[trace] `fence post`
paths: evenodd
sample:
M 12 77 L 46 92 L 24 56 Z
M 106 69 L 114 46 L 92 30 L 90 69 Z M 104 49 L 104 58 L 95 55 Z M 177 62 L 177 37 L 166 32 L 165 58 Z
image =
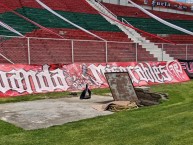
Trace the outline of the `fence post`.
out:
M 105 43 L 105 47 L 106 51 L 105 54 L 106 56 L 105 55 L 106 59 L 106 63 L 108 63 L 108 45 L 106 40 Z
M 74 42 L 75 41 L 71 40 L 72 52 L 72 63 L 74 63 Z
M 28 36 L 27 41 L 28 53 L 28 63 L 30 66 L 31 62 L 30 51 L 30 38 Z
M 187 57 L 188 45 L 186 43 L 186 61 L 188 58 Z
M 135 43 L 136 45 L 136 62 L 138 62 L 138 48 L 137 43 Z
M 163 55 L 163 46 L 164 44 L 162 42 L 162 62 L 164 60 Z

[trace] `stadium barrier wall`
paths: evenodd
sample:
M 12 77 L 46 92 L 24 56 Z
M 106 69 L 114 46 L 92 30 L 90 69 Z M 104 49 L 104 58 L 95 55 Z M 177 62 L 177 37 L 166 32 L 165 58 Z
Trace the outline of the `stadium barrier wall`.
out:
M 178 61 L 171 61 L 169 62 L 145 62 L 141 63 L 131 62 L 125 62 L 103 63 L 75 63 L 67 65 L 60 64 L 42 65 L 33 65 L 11 64 L 0 64 L 0 97 L 20 96 L 26 94 L 43 93 L 47 92 L 68 91 L 76 91 L 84 89 L 86 84 L 88 84 L 90 89 L 97 88 L 107 88 L 108 84 L 103 73 L 108 72 L 128 72 L 131 77 L 134 86 L 138 86 L 158 84 L 171 83 L 176 83 L 180 82 L 189 81 L 189 78 L 183 69 Z

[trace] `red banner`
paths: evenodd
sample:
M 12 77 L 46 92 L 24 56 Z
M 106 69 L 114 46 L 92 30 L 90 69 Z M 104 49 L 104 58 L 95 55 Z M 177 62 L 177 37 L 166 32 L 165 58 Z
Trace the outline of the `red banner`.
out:
M 133 62 L 111 63 L 105 64 L 107 63 L 77 63 L 68 65 L 56 64 L 48 65 L 46 64 L 42 66 L 38 65 L 18 65 L 20 64 L 12 65 L 8 65 L 0 64 L 0 97 L 17 96 L 26 94 L 39 93 L 59 91 L 74 91 L 81 90 L 85 88 L 85 84 L 89 84 L 89 88 L 104 88 L 108 87 L 108 84 L 103 73 L 108 72 L 128 72 L 130 75 L 133 82 L 134 86 L 150 85 L 154 84 L 171 83 L 181 82 L 190 80 L 184 71 L 181 66 L 179 62 L 175 61 L 170 62 L 147 62 L 139 63 Z

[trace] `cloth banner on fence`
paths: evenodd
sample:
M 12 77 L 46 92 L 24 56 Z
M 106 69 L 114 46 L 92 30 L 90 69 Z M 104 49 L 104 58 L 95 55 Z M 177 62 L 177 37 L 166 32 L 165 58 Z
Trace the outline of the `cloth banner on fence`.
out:
M 183 60 L 179 59 L 178 61 L 179 61 L 182 67 L 190 78 L 193 79 L 193 60 Z
M 107 63 L 76 63 L 68 65 L 58 64 L 46 65 L 25 65 L 15 64 L 11 65 L 0 64 L 0 97 L 17 96 L 26 94 L 39 93 L 51 92 L 58 91 L 74 91 L 81 90 L 85 88 L 85 84 L 88 84 L 90 88 L 105 88 L 109 86 L 105 78 L 104 72 L 128 72 L 131 77 L 134 86 L 150 85 L 154 84 L 171 83 L 181 82 L 190 80 L 184 71 L 178 61 L 171 61 L 169 62 L 145 62 L 141 63 L 131 62 L 123 62 Z

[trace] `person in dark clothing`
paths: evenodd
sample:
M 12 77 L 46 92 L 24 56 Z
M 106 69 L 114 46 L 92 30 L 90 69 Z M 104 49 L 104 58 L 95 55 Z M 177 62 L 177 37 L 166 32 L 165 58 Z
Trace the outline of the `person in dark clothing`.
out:
M 156 5 L 156 0 L 152 0 L 152 11 L 153 9 Z
M 89 88 L 88 90 L 88 84 L 86 84 L 86 87 L 83 91 L 80 96 L 80 99 L 90 99 L 91 97 L 91 92 Z

